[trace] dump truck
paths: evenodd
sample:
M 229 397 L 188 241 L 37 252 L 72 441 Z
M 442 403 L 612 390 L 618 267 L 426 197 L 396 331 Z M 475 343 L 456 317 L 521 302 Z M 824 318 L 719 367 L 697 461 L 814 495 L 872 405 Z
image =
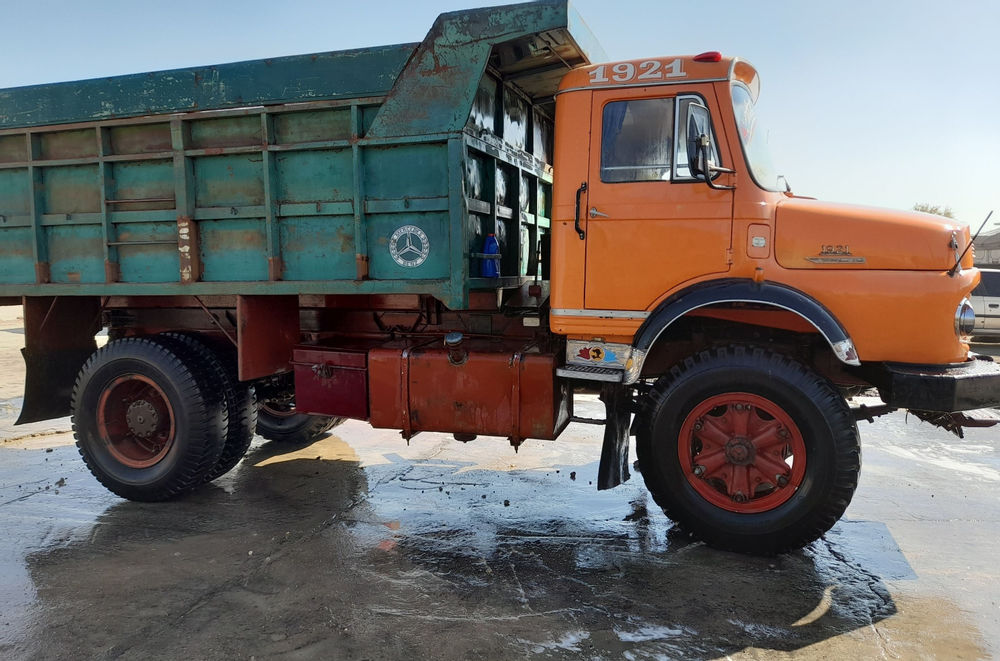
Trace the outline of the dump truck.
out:
M 629 442 L 636 437 L 637 466 L 653 498 L 676 523 L 713 546 L 751 553 L 774 553 L 803 546 L 822 536 L 844 513 L 859 481 L 859 421 L 901 408 L 953 432 L 990 417 L 973 411 L 1000 405 L 1000 367 L 968 351 L 975 320 L 967 297 L 979 280 L 967 225 L 924 214 L 838 205 L 795 195 L 771 166 L 755 112 L 761 80 L 751 63 L 716 52 L 609 62 L 593 35 L 566 0 L 546 1 L 441 14 L 422 42 L 0 90 L 0 304 L 24 306 L 26 381 L 21 423 L 70 415 L 80 454 L 97 480 L 120 497 L 150 502 L 178 497 L 234 468 L 257 433 L 275 441 L 309 442 L 347 418 L 398 431 L 407 442 L 421 432 L 444 432 L 463 442 L 482 436 L 555 441 L 574 420 L 605 426 L 596 486 L 609 489 L 630 478 Z M 574 416 L 574 396 L 599 392 L 607 414 L 601 420 Z M 861 390 L 879 394 L 879 405 L 852 404 Z M 110 340 L 98 349 L 94 336 L 103 328 Z

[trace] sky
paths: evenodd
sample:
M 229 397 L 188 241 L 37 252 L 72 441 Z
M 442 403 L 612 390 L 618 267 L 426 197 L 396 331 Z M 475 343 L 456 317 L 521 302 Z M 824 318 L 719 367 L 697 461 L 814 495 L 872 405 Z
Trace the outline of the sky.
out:
M 573 7 L 580 13 L 612 61 L 716 51 L 750 60 L 760 73 L 762 85 L 759 113 L 768 126 L 773 160 L 798 194 L 842 202 L 901 209 L 921 203 L 950 207 L 958 219 L 976 230 L 990 209 L 998 210 L 986 232 L 1000 228 L 1000 77 L 996 43 L 1000 36 L 1000 0 L 841 0 L 837 1 L 717 0 L 707 2 L 572 0 Z M 440 12 L 502 3 L 485 0 L 394 0 L 362 2 L 341 0 L 88 0 L 0 0 L 5 22 L 0 49 L 0 88 L 305 53 L 420 41 Z

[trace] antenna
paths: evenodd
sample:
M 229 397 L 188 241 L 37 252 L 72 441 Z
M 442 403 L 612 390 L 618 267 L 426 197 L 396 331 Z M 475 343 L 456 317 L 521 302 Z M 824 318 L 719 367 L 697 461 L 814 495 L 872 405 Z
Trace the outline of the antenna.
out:
M 980 227 L 970 241 L 966 248 L 958 258 L 955 264 L 948 272 L 948 276 L 953 276 L 959 267 L 961 262 L 965 255 L 972 246 L 987 223 L 993 214 L 993 209 L 988 214 Z

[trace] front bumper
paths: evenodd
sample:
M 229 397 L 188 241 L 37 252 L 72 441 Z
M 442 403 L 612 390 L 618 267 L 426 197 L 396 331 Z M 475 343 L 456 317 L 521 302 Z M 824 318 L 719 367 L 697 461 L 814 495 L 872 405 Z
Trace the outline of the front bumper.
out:
M 1000 365 L 985 357 L 973 355 L 971 360 L 957 365 L 929 366 L 896 364 L 888 363 L 883 366 L 885 371 L 878 380 L 880 396 L 886 404 L 895 408 L 946 412 L 965 411 L 983 408 L 1000 407 Z

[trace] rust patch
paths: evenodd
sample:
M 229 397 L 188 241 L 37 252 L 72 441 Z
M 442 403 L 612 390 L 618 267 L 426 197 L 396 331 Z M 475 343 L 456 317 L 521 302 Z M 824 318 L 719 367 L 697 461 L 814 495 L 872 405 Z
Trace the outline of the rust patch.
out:
M 269 280 L 276 281 L 282 279 L 284 266 L 282 258 L 272 257 L 268 259 L 268 266 Z
M 369 276 L 369 259 L 367 255 L 360 254 L 356 254 L 356 280 L 366 280 Z
M 105 263 L 105 278 L 107 283 L 119 282 L 120 278 L 120 267 L 117 262 L 106 260 Z
M 210 224 L 216 221 L 204 221 L 206 224 L 199 233 L 201 242 L 205 245 L 205 254 L 213 254 L 217 252 L 240 250 L 264 250 L 267 238 L 261 228 L 245 229 L 229 229 L 222 227 L 215 227 Z
M 348 253 L 354 250 L 354 233 L 353 228 L 340 228 L 336 234 L 336 239 L 339 244 L 339 253 Z
M 177 222 L 178 246 L 180 269 L 180 280 L 182 284 L 189 284 L 200 280 L 202 273 L 202 268 L 198 238 L 197 224 L 188 216 L 179 216 Z
M 39 262 L 35 264 L 36 283 L 49 283 L 51 279 L 50 267 L 48 262 Z

